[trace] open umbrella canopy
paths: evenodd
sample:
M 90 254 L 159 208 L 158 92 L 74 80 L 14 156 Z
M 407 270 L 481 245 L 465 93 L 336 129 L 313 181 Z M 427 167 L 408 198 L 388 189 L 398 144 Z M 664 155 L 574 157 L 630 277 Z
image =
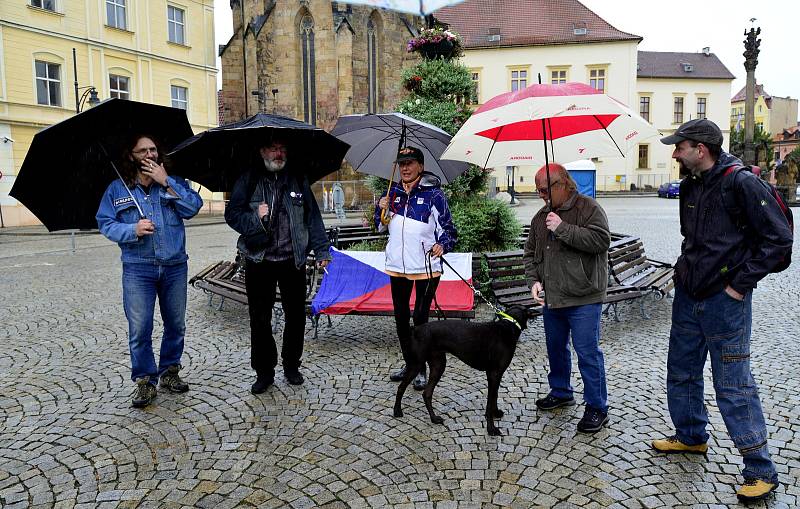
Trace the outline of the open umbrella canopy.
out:
M 168 155 L 181 176 L 196 182 L 213 191 L 230 191 L 240 175 L 255 165 L 263 165 L 258 149 L 276 137 L 287 144 L 287 168 L 304 173 L 311 183 L 339 169 L 349 146 L 319 127 L 283 116 L 259 113 L 240 121 L 228 124 L 202 132 L 184 141 Z
M 131 137 L 137 133 L 151 136 L 167 150 L 191 135 L 192 131 L 184 110 L 175 108 L 113 98 L 59 123 L 44 129 L 35 135 L 10 194 L 24 205 L 51 231 L 70 229 L 97 229 L 95 217 L 102 195 L 111 181 L 118 177 L 111 164 L 118 161 Z
M 352 0 L 347 3 L 355 4 L 359 4 L 388 9 L 412 14 L 423 15 L 427 15 L 440 8 L 460 3 L 464 0 Z
M 393 165 L 401 146 L 411 146 L 419 148 L 423 153 L 425 170 L 438 176 L 445 183 L 449 183 L 468 169 L 468 164 L 456 161 L 439 161 L 439 157 L 450 142 L 451 136 L 444 130 L 400 113 L 349 115 L 340 117 L 331 134 L 351 145 L 345 158 L 357 171 L 387 179 L 392 179 Z
M 625 156 L 643 140 L 660 135 L 655 128 L 619 101 L 582 83 L 568 83 L 557 85 L 533 85 L 519 91 L 502 94 L 491 99 L 477 109 L 453 138 L 441 159 L 465 160 L 483 167 L 495 167 L 521 165 L 544 165 L 546 160 L 564 162 L 594 157 Z

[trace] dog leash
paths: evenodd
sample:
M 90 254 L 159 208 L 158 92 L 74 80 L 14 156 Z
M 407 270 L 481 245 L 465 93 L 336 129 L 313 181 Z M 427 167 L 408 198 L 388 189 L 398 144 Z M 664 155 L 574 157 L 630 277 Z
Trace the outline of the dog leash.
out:
M 458 272 L 442 255 L 440 258 L 443 264 L 444 264 L 451 270 L 473 291 L 474 295 L 480 297 L 495 313 L 500 319 L 512 322 L 517 328 L 521 330 L 521 325 L 511 316 L 492 303 L 483 295 L 481 291 L 477 289 L 463 277 Z M 426 274 L 430 266 L 432 276 L 432 255 L 430 249 L 426 254 Z M 434 293 L 434 299 L 435 307 L 442 317 L 443 313 L 437 302 Z

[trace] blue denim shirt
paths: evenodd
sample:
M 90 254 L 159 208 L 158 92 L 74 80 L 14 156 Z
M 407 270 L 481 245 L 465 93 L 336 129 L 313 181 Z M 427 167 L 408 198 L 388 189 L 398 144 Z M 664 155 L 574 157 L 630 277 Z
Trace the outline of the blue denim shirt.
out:
M 155 229 L 153 235 L 136 236 L 136 224 L 141 218 L 135 204 L 120 180 L 116 179 L 108 186 L 101 201 L 96 217 L 100 232 L 110 240 L 118 243 L 121 249 L 121 259 L 123 263 L 142 263 L 168 265 L 183 263 L 189 259 L 185 249 L 185 232 L 183 220 L 195 216 L 203 204 L 202 198 L 180 177 L 168 176 L 167 183 L 179 197 L 172 196 L 164 187 L 153 181 L 148 195 L 138 183 L 131 191 L 148 219 L 153 222 Z

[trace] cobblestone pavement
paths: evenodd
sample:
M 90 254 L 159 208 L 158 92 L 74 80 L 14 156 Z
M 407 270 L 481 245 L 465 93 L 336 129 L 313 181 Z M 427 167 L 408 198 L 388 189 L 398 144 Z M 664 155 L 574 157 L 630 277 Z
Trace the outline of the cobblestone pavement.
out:
M 712 436 L 709 457 L 659 456 L 649 449 L 648 441 L 671 431 L 664 392 L 669 302 L 650 303 L 651 320 L 640 320 L 635 307 L 624 309 L 621 324 L 604 318 L 602 343 L 606 358 L 611 409 L 611 426 L 592 437 L 575 432 L 581 405 L 550 413 L 537 412 L 533 401 L 547 391 L 545 350 L 540 320 L 527 329 L 501 387 L 503 437 L 488 437 L 484 430 L 485 378 L 456 361 L 450 363 L 433 401 L 446 420 L 442 427 L 430 424 L 419 392 L 406 392 L 403 419 L 391 417 L 395 386 L 386 377 L 398 363 L 399 354 L 391 318 L 334 317 L 332 327 L 321 326 L 318 340 L 308 339 L 303 367 L 307 382 L 296 388 L 279 376 L 276 385 L 259 397 L 250 394 L 248 317 L 244 307 L 227 302 L 220 311 L 198 290 L 190 289 L 184 376 L 193 386 L 187 394 L 159 393 L 156 404 L 144 410 L 131 409 L 126 325 L 121 304 L 121 273 L 118 248 L 98 235 L 79 236 L 74 254 L 66 236 L 20 236 L 0 234 L 0 282 L 3 306 L 0 315 L 0 507 L 382 507 L 446 508 L 465 507 L 735 507 L 741 462 L 716 409 L 708 371 L 706 384 Z M 800 328 L 800 255 L 795 248 L 795 265 L 783 274 L 770 276 L 755 293 L 753 364 L 769 426 L 770 443 L 782 484 L 774 498 L 758 507 L 800 507 L 800 434 L 797 332 Z M 679 250 L 677 202 L 650 198 L 603 199 L 613 230 L 641 235 L 650 257 L 673 262 Z M 222 223 L 188 229 L 191 274 L 213 261 L 232 258 L 235 235 Z M 535 203 L 516 209 L 522 217 L 533 215 Z

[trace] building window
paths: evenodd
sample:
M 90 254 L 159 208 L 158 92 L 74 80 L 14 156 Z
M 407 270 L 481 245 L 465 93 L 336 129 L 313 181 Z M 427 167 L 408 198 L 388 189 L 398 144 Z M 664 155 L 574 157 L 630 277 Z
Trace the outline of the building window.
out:
M 367 44 L 368 84 L 368 113 L 376 113 L 378 109 L 378 82 L 377 71 L 378 67 L 377 46 L 377 38 L 375 26 L 372 19 L 369 19 L 367 27 Z
M 551 84 L 565 84 L 567 81 L 567 69 L 551 69 L 550 74 L 550 80 Z
M 471 70 L 470 72 L 472 84 L 472 88 L 470 96 L 470 104 L 481 104 L 480 97 L 480 85 L 481 75 L 480 70 Z
M 37 60 L 35 63 L 36 81 L 37 103 L 42 105 L 61 106 L 60 77 L 60 65 Z
M 168 41 L 178 44 L 185 45 L 185 10 L 172 6 L 168 6 Z
M 591 87 L 599 91 L 604 93 L 606 90 L 606 68 L 598 68 L 594 69 L 589 69 L 589 83 Z
M 315 71 L 314 23 L 311 16 L 307 15 L 302 18 L 300 23 L 301 37 L 301 44 L 303 99 L 303 109 L 305 122 L 312 124 L 316 123 Z
M 678 124 L 682 124 L 684 116 L 684 97 L 674 97 L 674 110 L 673 123 Z
M 643 169 L 649 168 L 649 145 L 639 145 L 638 150 L 638 168 Z
M 528 77 L 528 69 L 510 69 L 510 88 L 512 92 L 516 91 L 521 90 L 527 87 Z
M 185 110 L 188 110 L 188 90 L 186 87 L 171 85 L 171 104 L 173 108 L 177 108 Z
M 707 118 L 706 113 L 707 99 L 703 97 L 697 99 L 697 119 L 703 119 Z
M 127 77 L 110 74 L 109 77 L 109 96 L 112 98 L 118 98 L 126 100 L 130 99 L 129 77 Z
M 30 4 L 31 6 L 51 11 L 56 12 L 56 0 L 31 0 Z
M 640 116 L 645 120 L 649 122 L 650 120 L 650 96 L 640 96 Z
M 125 30 L 127 29 L 126 16 L 126 0 L 106 0 L 107 21 L 107 25 L 116 28 Z
M 763 132 L 764 130 L 764 126 L 763 122 L 758 122 L 755 124 L 756 130 L 756 131 L 760 131 Z

